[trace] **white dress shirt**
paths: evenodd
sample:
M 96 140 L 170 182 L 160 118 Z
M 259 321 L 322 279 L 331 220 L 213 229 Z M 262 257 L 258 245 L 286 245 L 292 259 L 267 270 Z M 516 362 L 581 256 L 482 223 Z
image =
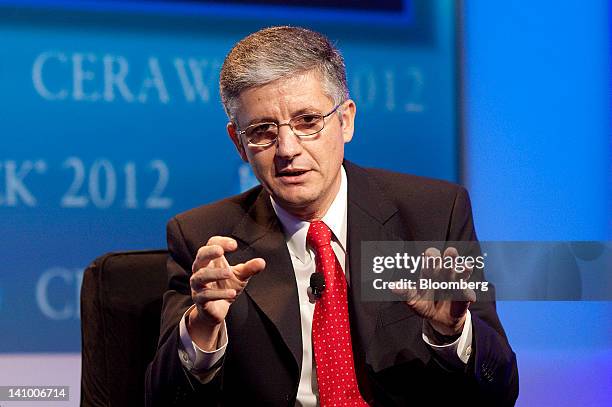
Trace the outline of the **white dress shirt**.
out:
M 297 395 L 296 406 L 316 406 L 318 391 L 316 384 L 316 372 L 313 366 L 313 353 L 311 335 L 315 303 L 311 303 L 307 294 L 311 274 L 315 272 L 315 256 L 313 250 L 306 245 L 306 237 L 310 223 L 296 218 L 281 207 L 272 200 L 274 210 L 282 225 L 295 274 L 298 290 L 303 351 L 302 356 L 302 367 Z M 223 357 L 229 338 L 224 324 L 219 340 L 220 346 L 218 350 L 210 352 L 204 351 L 193 342 L 187 330 L 186 321 L 190 308 L 181 320 L 179 327 L 183 349 L 179 349 L 179 355 L 184 366 L 201 381 L 205 383 L 211 380 L 219 369 L 210 369 Z M 347 281 L 350 285 L 350 271 L 348 267 L 346 246 L 347 238 L 347 179 L 345 171 L 342 166 L 340 189 L 328 211 L 321 220 L 332 230 L 332 248 L 347 277 Z M 471 353 L 472 331 L 471 315 L 468 309 L 466 322 L 460 337 L 452 343 L 443 345 L 435 345 L 426 334 L 428 327 L 424 325 L 422 339 L 447 362 L 455 366 L 467 363 Z

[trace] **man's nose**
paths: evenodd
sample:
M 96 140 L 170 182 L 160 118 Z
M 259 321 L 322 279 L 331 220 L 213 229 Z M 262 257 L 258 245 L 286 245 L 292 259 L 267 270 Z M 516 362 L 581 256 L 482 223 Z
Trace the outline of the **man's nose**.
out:
M 289 159 L 299 154 L 302 148 L 301 143 L 299 137 L 295 135 L 293 131 L 288 124 L 283 124 L 279 126 L 278 131 L 277 146 L 276 155 L 281 157 L 285 159 Z

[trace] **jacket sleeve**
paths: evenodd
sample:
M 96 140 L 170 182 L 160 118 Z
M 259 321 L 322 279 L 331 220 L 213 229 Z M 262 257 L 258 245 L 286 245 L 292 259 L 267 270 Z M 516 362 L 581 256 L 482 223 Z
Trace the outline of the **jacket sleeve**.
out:
M 204 385 L 185 368 L 180 359 L 179 352 L 180 341 L 179 328 L 180 319 L 188 308 L 193 304 L 190 293 L 189 279 L 191 274 L 191 265 L 194 259 L 195 249 L 190 250 L 182 233 L 179 221 L 174 217 L 167 225 L 167 238 L 169 253 L 167 264 L 168 280 L 168 289 L 164 295 L 160 328 L 160 336 L 156 354 L 152 362 L 148 366 L 145 378 L 145 394 L 146 406 L 186 406 L 217 405 L 221 387 L 222 375 L 222 367 L 213 380 Z
M 489 282 L 489 291 L 485 293 L 478 293 L 476 302 L 471 305 L 473 334 L 471 359 L 467 366 L 468 374 L 473 375 L 482 396 L 490 405 L 503 406 L 510 406 L 514 405 L 518 396 L 519 386 L 517 362 L 515 354 L 511 348 L 496 311 L 494 287 Z M 447 239 L 449 241 L 477 241 L 473 220 L 470 201 L 467 191 L 459 186 L 454 202 Z M 472 278 L 481 281 L 485 279 L 482 273 L 475 270 Z M 475 249 L 480 253 L 479 245 L 475 244 Z

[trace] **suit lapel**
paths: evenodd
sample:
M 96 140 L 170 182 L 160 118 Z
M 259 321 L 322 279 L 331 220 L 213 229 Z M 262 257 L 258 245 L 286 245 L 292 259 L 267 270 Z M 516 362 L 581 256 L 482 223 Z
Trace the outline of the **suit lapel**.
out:
M 365 170 L 345 160 L 344 165 L 347 173 L 348 185 L 348 209 L 347 213 L 348 227 L 349 267 L 351 284 L 349 296 L 352 321 L 351 325 L 357 328 L 353 335 L 357 334 L 363 351 L 367 350 L 377 326 L 379 312 L 385 304 L 381 302 L 367 302 L 362 300 L 361 292 L 362 282 L 361 259 L 361 241 L 379 241 L 402 240 L 393 233 L 393 216 L 398 210 L 396 206 L 387 199 L 376 183 L 372 181 Z
M 275 326 L 283 342 L 291 352 L 296 363 L 298 375 L 301 369 L 302 355 L 302 344 L 299 303 L 294 272 L 282 229 L 270 202 L 269 195 L 263 189 L 231 234 L 239 240 L 239 250 L 227 256 L 231 264 L 243 262 L 255 257 L 263 257 L 267 268 L 250 280 L 245 290 L 248 295 Z M 380 310 L 386 303 L 361 301 L 361 241 L 379 241 L 402 240 L 395 232 L 399 227 L 394 216 L 399 209 L 387 199 L 376 183 L 371 180 L 366 170 L 345 160 L 344 165 L 348 181 L 348 206 L 347 210 L 348 232 L 348 254 L 350 285 L 349 304 L 351 315 L 351 326 L 356 328 L 352 334 L 362 352 L 366 351 L 377 327 Z
M 283 341 L 295 359 L 298 375 L 301 368 L 302 356 L 302 345 L 299 303 L 294 272 L 284 235 L 279 222 L 273 210 L 268 193 L 262 190 L 255 202 L 234 229 L 233 236 L 245 243 L 232 256 L 233 261 L 243 262 L 255 257 L 262 257 L 266 262 L 266 269 L 251 278 L 245 290 L 248 295 L 274 325 Z

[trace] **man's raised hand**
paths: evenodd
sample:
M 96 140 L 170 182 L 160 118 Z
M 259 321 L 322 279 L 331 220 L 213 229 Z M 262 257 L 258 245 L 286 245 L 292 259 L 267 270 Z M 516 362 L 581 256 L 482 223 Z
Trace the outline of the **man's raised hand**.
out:
M 187 325 L 192 340 L 200 347 L 206 350 L 212 350 L 216 348 L 219 331 L 232 303 L 245 288 L 249 278 L 265 268 L 265 261 L 261 258 L 255 258 L 231 267 L 225 257 L 225 253 L 237 250 L 237 242 L 229 237 L 215 236 L 199 249 L 192 267 L 192 275 L 190 279 L 191 295 L 196 306 L 190 312 Z
M 461 333 L 465 322 L 468 308 L 470 304 L 476 301 L 476 296 L 474 290 L 468 289 L 453 293 L 448 299 L 444 299 L 444 293 L 437 292 L 433 289 L 409 289 L 395 291 L 404 297 L 406 304 L 422 317 L 427 320 L 435 330 L 444 335 L 455 335 Z M 468 280 L 474 268 L 468 267 L 459 274 L 453 267 L 449 268 L 441 267 L 424 267 L 421 271 L 420 278 L 425 278 L 434 281 L 456 281 L 460 278 Z M 437 248 L 428 248 L 424 253 L 426 257 L 438 258 L 442 255 Z M 446 248 L 442 257 L 448 257 L 457 258 L 459 252 L 453 247 Z

